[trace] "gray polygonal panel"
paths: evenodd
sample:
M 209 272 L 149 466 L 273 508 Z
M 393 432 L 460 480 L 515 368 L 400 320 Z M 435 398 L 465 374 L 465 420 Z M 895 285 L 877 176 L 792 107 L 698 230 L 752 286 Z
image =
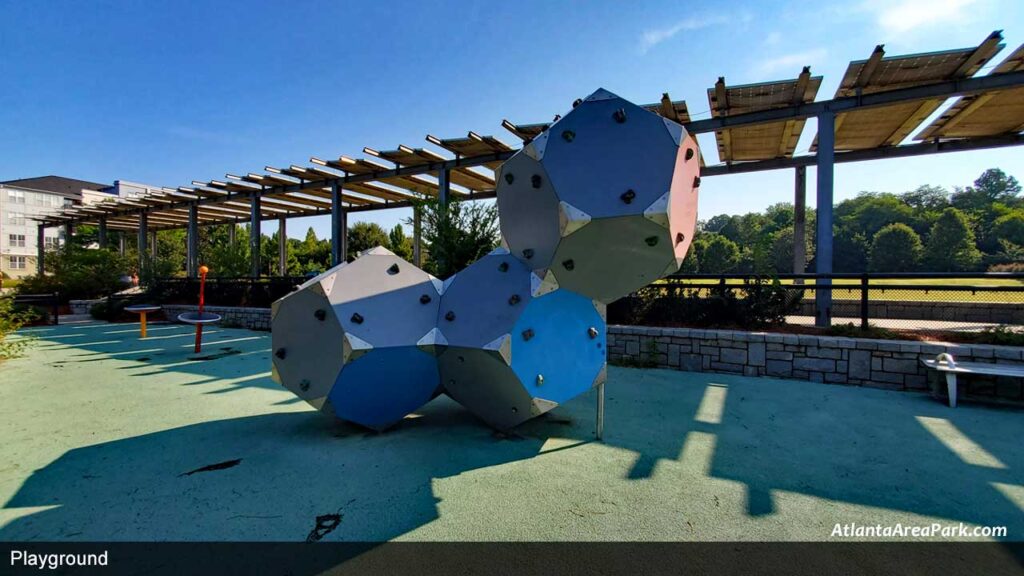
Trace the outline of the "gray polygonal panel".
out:
M 345 334 L 319 282 L 307 283 L 305 288 L 292 293 L 274 303 L 271 357 L 275 373 L 281 384 L 295 394 L 320 410 L 324 397 L 328 394 L 343 366 Z
M 620 98 L 616 97 L 582 103 L 561 119 L 557 128 L 552 128 L 545 149 L 543 164 L 549 175 L 559 200 L 567 202 L 595 219 L 637 214 L 669 190 L 678 147 L 662 118 Z M 618 112 L 624 112 L 624 122 L 618 122 L 615 117 Z
M 559 220 L 559 202 L 544 166 L 524 153 L 519 153 L 502 165 L 497 175 L 497 202 L 500 215 L 500 229 L 510 252 L 533 268 L 544 267 L 549 260 L 560 237 Z
M 451 347 L 457 346 L 481 348 L 508 332 L 531 300 L 531 272 L 522 262 L 504 250 L 497 250 L 477 261 L 447 281 L 441 304 L 437 323 Z
M 446 393 L 487 423 L 500 430 L 507 430 L 533 417 L 533 397 L 528 393 L 511 368 L 498 357 L 488 351 L 466 348 L 449 348 L 439 358 L 442 381 Z
M 560 287 L 606 303 L 622 297 L 659 279 L 674 259 L 674 253 L 669 231 L 662 226 L 640 215 L 615 218 L 596 219 L 579 231 L 562 240 L 550 268 Z
M 338 271 L 330 299 L 344 330 L 375 348 L 414 345 L 435 327 L 440 297 L 437 279 L 411 264 L 383 249 L 375 249 L 368 252 Z

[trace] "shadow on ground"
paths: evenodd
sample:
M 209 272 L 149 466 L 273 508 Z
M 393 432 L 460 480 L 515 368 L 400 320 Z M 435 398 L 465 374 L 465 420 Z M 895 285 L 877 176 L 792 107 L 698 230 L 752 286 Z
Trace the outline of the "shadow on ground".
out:
M 439 398 L 389 432 L 376 434 L 324 419 L 314 412 L 270 413 L 204 422 L 69 450 L 27 478 L 4 508 L 41 507 L 0 528 L 0 540 L 298 540 L 305 539 L 378 541 L 396 538 L 449 517 L 458 521 L 426 535 L 438 539 L 679 539 L 703 537 L 686 531 L 682 521 L 645 528 L 642 524 L 692 499 L 711 499 L 705 487 L 740 483 L 745 498 L 733 516 L 717 511 L 719 495 L 707 503 L 709 520 L 730 523 L 725 532 L 741 539 L 758 518 L 785 513 L 793 526 L 758 538 L 828 538 L 828 531 L 800 531 L 799 518 L 824 524 L 841 520 L 852 507 L 873 507 L 880 521 L 905 513 L 972 524 L 1008 526 L 1010 539 L 1024 539 L 1024 452 L 1019 448 L 1024 426 L 1020 411 L 964 406 L 953 411 L 925 396 L 800 382 L 654 370 L 610 369 L 605 443 L 593 443 L 593 397 L 581 397 L 518 429 L 515 437 L 496 436 L 450 400 Z M 181 370 L 201 376 L 202 383 L 265 372 L 270 343 L 266 334 L 231 331 L 207 344 L 210 350 L 230 346 L 241 352 L 215 362 L 188 363 L 178 345 L 180 328 L 168 327 L 164 344 L 150 340 L 124 344 L 113 330 L 96 329 L 88 337 L 72 336 L 40 344 L 75 346 L 80 361 L 92 361 L 91 353 L 147 360 L 129 374 L 143 377 L 151 370 Z M 566 522 L 541 512 L 560 506 L 567 509 Z M 594 503 L 589 508 L 565 504 L 576 495 Z M 265 378 L 252 378 L 244 386 L 277 386 Z M 579 525 L 584 515 L 609 524 Z

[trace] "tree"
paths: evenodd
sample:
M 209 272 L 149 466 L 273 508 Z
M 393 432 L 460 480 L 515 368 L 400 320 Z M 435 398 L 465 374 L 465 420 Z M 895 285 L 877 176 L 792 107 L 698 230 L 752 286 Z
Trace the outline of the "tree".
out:
M 426 200 L 419 204 L 422 220 L 421 238 L 429 247 L 423 262 L 424 269 L 441 278 L 449 277 L 491 251 L 498 243 L 499 235 L 497 205 L 491 202 L 452 201 L 444 212 L 436 200 Z M 407 225 L 412 225 L 412 221 L 407 221 Z
M 1018 245 L 1024 245 L 1024 211 L 1018 210 L 997 218 L 994 223 L 993 230 L 996 238 L 1001 241 L 1006 241 Z
M 965 211 L 980 211 L 995 203 L 1001 203 L 1009 205 L 1016 205 L 1019 201 L 1017 196 L 1021 191 L 1021 186 L 1015 178 L 1006 174 L 998 168 L 993 168 L 985 171 L 974 182 L 974 187 L 957 188 L 951 198 L 952 206 Z
M 700 251 L 696 256 L 700 264 L 700 272 L 710 274 L 723 274 L 731 271 L 738 265 L 740 258 L 740 252 L 736 243 L 724 236 L 716 233 L 710 233 L 702 236 L 704 241 L 699 245 Z
M 775 233 L 772 238 L 772 242 L 771 251 L 775 272 L 780 273 L 793 273 L 794 250 L 795 246 L 794 229 L 790 226 Z M 813 257 L 813 247 L 805 240 L 805 244 L 804 249 L 806 254 L 806 258 L 805 262 L 809 263 Z M 805 270 L 799 270 L 798 273 L 803 273 Z
M 384 231 L 382 227 L 375 223 L 358 222 L 349 228 L 347 236 L 347 253 L 346 258 L 349 260 L 355 259 L 362 252 L 378 246 L 382 246 L 386 248 L 390 249 L 390 244 L 388 234 Z
M 899 197 L 902 201 L 913 209 L 927 211 L 937 211 L 942 210 L 950 205 L 949 193 L 945 188 L 938 186 L 923 185 L 914 190 L 904 193 Z
M 981 259 L 981 254 L 975 245 L 975 238 L 967 219 L 963 212 L 953 207 L 945 209 L 932 228 L 928 243 L 926 254 L 926 262 L 931 271 L 963 271 L 976 269 Z
M 835 272 L 856 273 L 867 271 L 869 246 L 867 239 L 861 234 L 847 228 L 839 228 L 833 238 L 833 268 Z
M 914 271 L 918 266 L 921 258 L 922 248 L 920 237 L 912 228 L 902 223 L 894 223 L 884 227 L 875 234 L 872 243 L 870 255 L 870 267 L 872 271 L 883 272 L 901 272 Z
M 412 261 L 413 251 L 412 240 L 404 234 L 404 230 L 400 224 L 396 224 L 389 234 L 389 243 L 392 251 L 400 257 L 408 261 Z

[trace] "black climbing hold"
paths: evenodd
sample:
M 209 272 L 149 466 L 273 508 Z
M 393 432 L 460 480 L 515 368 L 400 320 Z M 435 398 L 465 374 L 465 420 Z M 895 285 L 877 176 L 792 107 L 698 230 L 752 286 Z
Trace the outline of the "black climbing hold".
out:
M 498 270 L 501 272 L 507 272 L 509 267 L 508 263 L 507 262 L 503 262 L 499 264 Z
M 511 173 L 506 173 L 504 176 L 505 180 L 508 184 L 512 184 L 514 180 L 514 175 Z
M 542 186 L 542 176 L 535 174 L 531 178 L 531 183 L 533 188 L 538 189 Z
M 510 297 L 508 301 L 510 305 L 515 305 L 519 303 L 520 301 L 520 296 L 516 294 L 515 294 Z
M 430 303 L 432 299 L 431 298 L 428 294 L 422 294 L 419 300 L 421 304 L 426 304 Z
M 575 108 L 582 103 L 582 99 L 576 98 L 578 99 L 574 100 L 572 104 L 572 108 Z
M 562 262 L 563 267 L 568 271 L 572 271 L 574 268 L 574 261 L 571 259 Z
M 696 188 L 700 186 L 701 180 L 699 176 L 695 176 L 693 182 L 693 187 Z
M 620 198 L 625 204 L 630 204 L 635 199 L 636 195 L 635 191 L 633 189 L 629 189 L 621 195 Z
M 317 309 L 314 313 L 315 318 L 320 321 L 324 321 L 326 317 L 326 311 L 322 309 Z
M 626 122 L 626 114 L 624 108 L 620 108 L 613 113 L 613 117 L 616 122 L 621 124 Z
M 304 379 L 300 381 L 299 385 L 301 390 L 304 391 L 308 391 L 310 387 L 310 383 L 308 379 Z
M 594 327 L 590 327 L 589 329 L 588 327 L 588 334 L 592 340 L 593 339 L 596 338 L 598 334 L 598 330 Z
M 450 322 L 450 321 L 454 321 L 455 317 L 455 315 L 454 311 L 448 311 L 445 316 L 445 319 Z
M 280 359 L 284 359 L 286 356 L 286 349 L 282 347 L 283 348 L 278 348 L 275 352 L 275 356 Z
M 356 313 L 354 313 L 351 318 L 351 322 L 356 323 L 354 324 L 359 324 L 363 323 L 364 319 L 363 318 L 360 314 Z
M 645 241 L 647 245 L 652 247 L 657 245 L 659 240 L 657 236 L 650 236 L 645 239 Z
M 387 269 L 387 273 L 390 275 L 394 275 L 399 273 L 399 267 L 397 263 L 393 263 L 392 266 Z
M 677 246 L 679 244 L 682 243 L 685 239 L 685 235 L 681 232 L 680 232 L 676 234 L 675 242 Z
M 529 249 L 524 249 L 522 252 L 523 256 L 527 259 L 531 259 L 534 255 L 534 251 L 535 250 L 527 248 Z
M 575 137 L 575 133 L 573 131 L 569 130 L 564 130 L 561 135 L 563 139 L 567 142 L 571 142 L 573 141 Z
M 534 334 L 534 330 L 528 328 L 528 329 L 524 330 L 521 335 L 524 341 L 528 341 L 533 338 Z
M 688 148 L 685 153 L 685 160 L 687 161 L 691 159 L 694 155 L 694 151 L 692 148 Z

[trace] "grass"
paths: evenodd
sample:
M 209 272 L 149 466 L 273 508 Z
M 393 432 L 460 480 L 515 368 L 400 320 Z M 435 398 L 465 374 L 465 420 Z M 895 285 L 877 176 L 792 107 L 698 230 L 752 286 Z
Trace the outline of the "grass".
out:
M 919 290 L 870 288 L 868 296 L 871 301 L 935 302 L 958 303 L 1003 303 L 1024 304 L 1024 292 L 998 291 L 973 292 L 958 290 Z M 957 279 L 887 279 L 871 280 L 871 286 L 945 285 L 950 286 L 1004 287 L 1017 288 L 1024 286 L 1024 281 L 1013 279 L 981 278 L 975 279 L 955 278 Z M 833 300 L 860 300 L 860 279 L 834 279 L 833 284 Z M 687 285 L 718 285 L 716 280 L 688 280 Z M 742 280 L 729 278 L 726 285 L 742 285 Z M 807 289 L 805 293 L 804 299 L 814 299 L 814 290 Z M 794 285 L 794 279 L 784 279 L 779 282 L 784 285 Z M 702 296 L 707 296 L 706 291 L 702 290 Z

